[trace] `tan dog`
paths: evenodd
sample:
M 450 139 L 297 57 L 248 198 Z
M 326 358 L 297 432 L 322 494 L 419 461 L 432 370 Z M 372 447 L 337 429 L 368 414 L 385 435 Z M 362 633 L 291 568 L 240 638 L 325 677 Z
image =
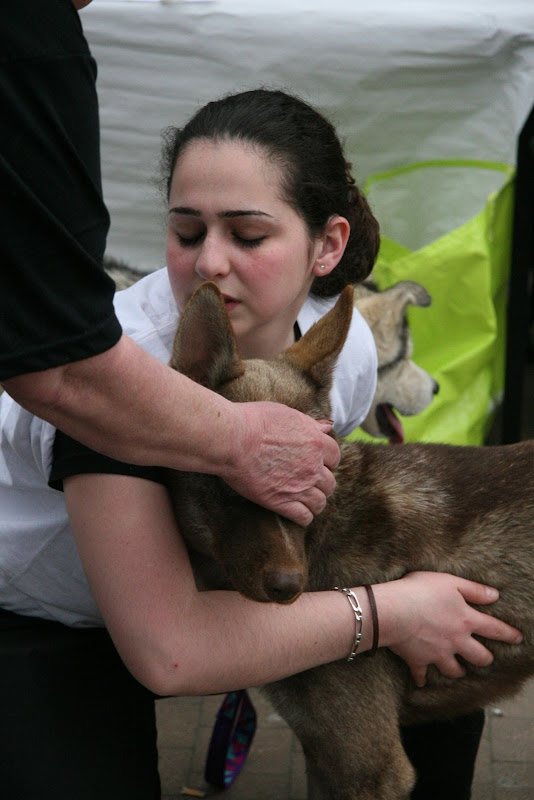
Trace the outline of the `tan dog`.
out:
M 400 444 L 404 442 L 404 434 L 402 424 L 395 411 L 404 416 L 416 415 L 428 406 L 440 388 L 434 378 L 411 360 L 413 345 L 406 317 L 406 307 L 411 304 L 420 307 L 430 306 L 431 297 L 420 284 L 410 281 L 403 281 L 379 293 L 374 283 L 368 282 L 354 287 L 354 304 L 368 323 L 374 337 L 378 360 L 377 387 L 371 408 L 360 428 L 373 437 L 388 439 L 390 444 Z
M 416 690 L 405 662 L 383 648 L 372 659 L 360 655 L 353 664 L 337 661 L 264 687 L 268 696 L 299 737 L 307 760 L 311 799 L 319 800 L 407 800 L 414 781 L 413 771 L 400 742 L 399 725 L 458 715 L 516 691 L 534 671 L 534 494 L 534 444 L 529 442 L 512 446 L 479 448 L 438 445 L 408 445 L 398 448 L 362 443 L 342 443 L 342 459 L 337 472 L 337 488 L 324 511 L 306 530 L 240 497 L 218 478 L 188 473 L 171 473 L 176 515 L 189 547 L 200 587 L 233 587 L 253 600 L 291 602 L 305 588 L 316 591 L 393 580 L 412 570 L 446 571 L 498 587 L 501 596 L 490 612 L 523 630 L 523 643 L 515 647 L 484 640 L 495 656 L 493 664 L 483 669 L 469 666 L 466 678 L 447 679 L 430 666 L 426 688 Z M 189 302 L 176 335 L 172 366 L 233 401 L 276 400 L 318 417 L 329 416 L 328 396 L 332 371 L 350 324 L 353 300 L 351 288 L 345 289 L 336 306 L 298 342 L 273 361 L 240 361 L 222 299 L 214 284 L 204 284 Z

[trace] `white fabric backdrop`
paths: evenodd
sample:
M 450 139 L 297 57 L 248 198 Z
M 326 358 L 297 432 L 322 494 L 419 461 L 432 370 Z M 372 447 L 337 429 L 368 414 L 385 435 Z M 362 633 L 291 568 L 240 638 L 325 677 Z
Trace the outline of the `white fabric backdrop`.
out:
M 81 12 L 85 32 L 99 67 L 104 194 L 113 219 L 107 252 L 140 268 L 151 269 L 164 265 L 163 228 L 164 206 L 152 182 L 158 162 L 161 129 L 170 124 L 183 124 L 200 104 L 229 92 L 265 85 L 292 89 L 330 116 L 345 140 L 347 156 L 353 161 L 358 183 L 371 173 L 426 158 L 479 158 L 514 163 L 516 138 L 534 101 L 534 6 L 531 0 L 396 0 L 330 0 L 322 3 L 315 0 L 221 0 L 170 3 L 96 0 Z M 481 186 L 480 202 L 488 191 Z M 477 195 L 477 187 L 470 187 L 469 194 Z

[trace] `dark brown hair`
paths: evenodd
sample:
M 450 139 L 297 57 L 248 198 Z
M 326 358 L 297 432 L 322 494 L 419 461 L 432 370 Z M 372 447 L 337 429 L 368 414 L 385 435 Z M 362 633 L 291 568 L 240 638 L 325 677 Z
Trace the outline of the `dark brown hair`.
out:
M 375 262 L 379 244 L 379 226 L 365 198 L 356 185 L 333 125 L 314 108 L 299 98 L 279 90 L 257 89 L 227 96 L 209 103 L 200 109 L 182 129 L 170 127 L 163 133 L 164 142 L 160 168 L 162 184 L 168 198 L 175 165 L 188 143 L 195 139 L 242 141 L 261 148 L 281 168 L 283 197 L 303 219 L 312 239 L 324 233 L 329 219 L 334 215 L 344 216 L 350 224 L 351 232 L 344 255 L 330 275 L 315 278 L 311 288 L 314 294 L 325 297 L 336 295 L 349 283 L 359 283 L 369 275 Z

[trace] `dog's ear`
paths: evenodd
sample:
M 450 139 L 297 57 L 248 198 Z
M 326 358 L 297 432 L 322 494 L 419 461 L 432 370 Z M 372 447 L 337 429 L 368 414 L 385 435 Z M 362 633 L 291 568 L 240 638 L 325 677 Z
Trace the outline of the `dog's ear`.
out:
M 321 387 L 330 386 L 334 366 L 344 344 L 350 328 L 353 306 L 353 287 L 347 286 L 342 292 L 336 304 L 326 315 L 316 322 L 302 338 L 281 355 L 312 378 Z
M 431 298 L 427 291 L 418 283 L 411 281 L 402 281 L 383 291 L 371 291 L 355 289 L 354 296 L 354 303 L 369 325 L 373 333 L 377 347 L 385 346 L 391 336 L 392 331 L 401 331 L 405 324 L 405 315 L 407 306 L 411 304 L 420 307 L 425 307 L 431 305 Z
M 223 383 L 244 374 L 244 369 L 237 350 L 235 339 L 221 293 L 214 283 L 205 282 L 198 288 L 189 301 L 180 320 L 177 332 L 175 336 L 170 366 L 198 383 L 215 391 Z
M 380 294 L 388 297 L 398 310 L 399 315 L 403 315 L 406 309 L 407 305 L 411 304 L 418 307 L 426 307 L 431 305 L 431 297 L 423 286 L 418 283 L 411 281 L 401 281 Z

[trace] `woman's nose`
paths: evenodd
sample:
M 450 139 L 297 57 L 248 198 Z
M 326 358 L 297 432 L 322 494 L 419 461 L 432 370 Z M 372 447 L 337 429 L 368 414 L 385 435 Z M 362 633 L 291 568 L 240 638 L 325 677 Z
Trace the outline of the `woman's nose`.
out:
M 230 262 L 221 243 L 206 237 L 198 253 L 195 266 L 195 270 L 199 276 L 206 280 L 211 280 L 216 277 L 228 274 L 230 267 Z

